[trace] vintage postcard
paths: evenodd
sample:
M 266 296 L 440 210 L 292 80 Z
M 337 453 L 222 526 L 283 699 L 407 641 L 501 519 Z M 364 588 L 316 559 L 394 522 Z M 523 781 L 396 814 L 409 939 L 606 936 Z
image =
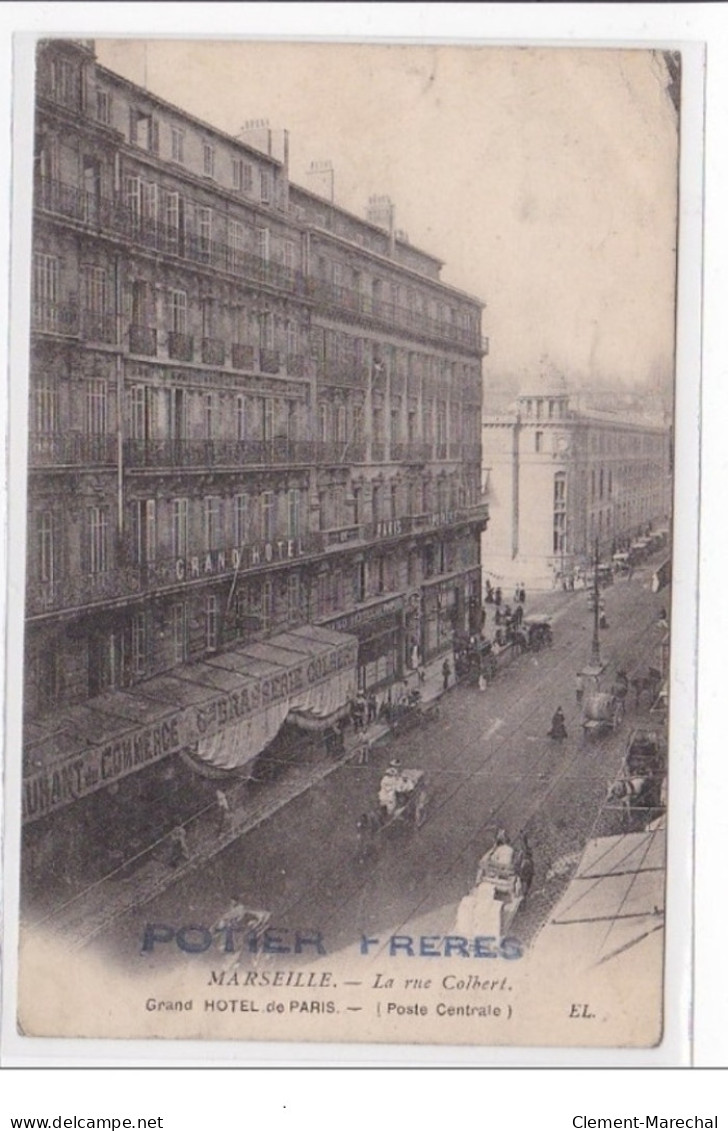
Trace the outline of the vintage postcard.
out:
M 650 1049 L 664 1040 L 667 936 L 689 924 L 686 893 L 671 902 L 667 860 L 668 819 L 690 828 L 690 792 L 667 796 L 677 761 L 671 738 L 671 626 L 696 594 L 672 600 L 676 467 L 676 329 L 683 57 L 678 49 L 53 38 L 36 42 L 28 281 L 26 526 L 21 730 L 7 746 L 20 778 L 8 801 L 20 815 L 17 1031 L 25 1038 L 113 1038 Z M 673 949 L 674 993 L 689 963 L 686 931 Z

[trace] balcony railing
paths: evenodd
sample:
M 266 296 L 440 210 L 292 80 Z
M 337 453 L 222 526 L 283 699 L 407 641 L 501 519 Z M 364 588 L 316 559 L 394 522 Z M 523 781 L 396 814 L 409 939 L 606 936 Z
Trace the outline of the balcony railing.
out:
M 167 343 L 168 355 L 171 359 L 189 362 L 193 360 L 194 354 L 194 340 L 192 335 L 175 331 L 168 331 Z
M 255 369 L 255 350 L 253 346 L 239 343 L 233 343 L 231 352 L 232 358 L 232 368 L 244 371 L 251 371 Z
M 268 441 L 212 439 L 208 440 L 186 439 L 127 439 L 124 445 L 124 458 L 127 465 L 134 468 L 181 467 L 206 468 L 248 466 L 312 465 L 314 457 L 314 444 L 310 441 L 279 438 Z
M 148 326 L 131 324 L 129 328 L 129 349 L 131 353 L 147 356 L 156 356 L 157 352 L 157 330 Z
M 114 344 L 116 340 L 116 320 L 114 315 L 99 313 L 83 310 L 81 314 L 81 336 L 85 341 L 109 344 Z
M 348 440 L 344 441 L 319 441 L 316 446 L 317 462 L 324 464 L 347 464 L 364 462 L 366 453 L 366 445 L 364 441 Z
M 104 230 L 123 239 L 158 253 L 168 254 L 264 285 L 288 292 L 302 298 L 309 296 L 310 281 L 299 271 L 223 243 L 219 243 L 197 233 L 191 233 L 177 226 L 169 226 L 141 215 L 135 208 L 129 208 L 121 200 L 105 198 L 53 179 L 41 178 L 36 182 L 35 199 L 36 207 Z
M 116 437 L 112 435 L 91 435 L 73 432 L 46 434 L 31 434 L 29 440 L 29 463 L 31 467 L 73 466 L 80 465 L 114 465 L 117 457 Z
M 279 351 L 274 349 L 262 349 L 260 351 L 260 368 L 262 373 L 275 374 L 279 373 L 281 366 L 281 356 Z
M 445 322 L 428 317 L 424 313 L 377 300 L 370 295 L 357 290 L 351 290 L 320 279 L 310 280 L 313 297 L 321 305 L 330 306 L 374 320 L 394 330 L 402 329 L 477 351 L 483 347 L 478 331 L 459 326 L 451 322 Z
M 428 453 L 431 449 L 431 446 L 424 442 L 416 441 L 409 441 L 407 442 L 399 442 L 391 444 L 391 460 L 396 461 L 419 463 L 425 462 L 429 457 Z
M 225 361 L 225 345 L 223 341 L 209 338 L 203 338 L 201 355 L 203 364 L 218 366 L 223 366 Z
M 32 305 L 32 327 L 34 331 L 45 333 L 68 336 L 79 336 L 79 309 L 77 304 L 69 303 L 62 304 L 40 301 L 34 301 Z
M 350 526 L 326 530 L 322 532 L 326 547 L 337 546 L 360 540 L 364 537 L 364 526 L 360 524 Z
M 26 594 L 26 604 L 28 615 L 38 615 L 48 612 L 76 608 L 137 593 L 141 590 L 141 575 L 138 567 L 128 567 L 94 574 L 78 574 L 70 577 L 52 581 L 41 581 L 28 580 Z

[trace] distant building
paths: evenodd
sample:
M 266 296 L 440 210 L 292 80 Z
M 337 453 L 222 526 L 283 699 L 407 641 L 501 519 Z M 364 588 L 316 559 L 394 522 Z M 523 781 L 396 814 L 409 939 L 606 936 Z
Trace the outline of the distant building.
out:
M 349 689 L 387 689 L 410 666 L 448 650 L 454 631 L 467 631 L 480 606 L 480 537 L 488 518 L 481 492 L 481 302 L 440 282 L 441 262 L 373 219 L 362 219 L 289 182 L 287 162 L 220 131 L 101 66 L 87 41 L 44 42 L 37 55 L 26 617 L 24 820 L 34 823 L 80 799 L 121 787 L 114 809 L 132 811 L 133 781 L 180 767 L 180 753 L 231 770 L 250 760 L 276 729 L 260 722 L 273 695 L 278 719 L 321 725 L 339 709 Z M 307 721 L 295 705 L 311 682 L 320 711 Z
M 493 585 L 510 586 L 522 581 L 533 589 L 550 588 L 592 559 L 598 539 L 601 560 L 607 559 L 651 524 L 664 521 L 671 508 L 670 429 L 659 419 L 584 409 L 574 410 L 567 390 L 556 381 L 518 396 L 513 413 L 485 417 L 483 431 L 483 456 L 490 506 L 490 522 L 483 549 L 484 575 Z

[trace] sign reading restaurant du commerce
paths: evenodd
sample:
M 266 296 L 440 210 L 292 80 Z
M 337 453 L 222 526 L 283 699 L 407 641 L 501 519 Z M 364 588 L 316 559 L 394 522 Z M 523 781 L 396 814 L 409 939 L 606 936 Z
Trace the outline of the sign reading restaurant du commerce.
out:
M 305 658 L 295 665 L 258 679 L 248 679 L 237 689 L 215 696 L 201 704 L 186 708 L 162 720 L 125 733 L 107 742 L 82 749 L 77 754 L 29 775 L 23 780 L 23 823 L 29 823 L 90 793 L 102 788 L 162 758 L 193 746 L 202 738 L 211 736 L 228 725 L 297 696 L 341 671 L 355 667 L 357 656 L 356 640 L 349 640 L 322 653 Z

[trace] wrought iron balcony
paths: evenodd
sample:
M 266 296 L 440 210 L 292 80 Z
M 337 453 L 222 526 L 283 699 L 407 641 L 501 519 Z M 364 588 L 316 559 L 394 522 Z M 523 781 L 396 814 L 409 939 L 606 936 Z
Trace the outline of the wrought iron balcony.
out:
M 203 363 L 216 366 L 223 366 L 225 361 L 225 345 L 223 341 L 210 338 L 203 338 L 201 355 Z
M 79 333 L 79 309 L 76 303 L 54 303 L 34 300 L 32 306 L 32 329 L 37 332 L 65 336 L 72 336 L 77 337 Z
M 316 446 L 317 462 L 321 464 L 339 465 L 365 462 L 366 446 L 364 441 L 347 440 L 345 441 L 319 441 Z
M 304 298 L 310 296 L 310 281 L 301 272 L 224 243 L 218 242 L 198 233 L 190 233 L 178 226 L 169 226 L 144 215 L 118 198 L 109 199 L 53 179 L 39 178 L 36 182 L 35 205 L 38 209 L 101 228 L 124 240 L 158 253 L 170 255 Z
M 62 432 L 64 433 L 31 434 L 29 438 L 29 467 L 51 467 L 101 465 L 115 465 L 117 456 L 116 437 L 108 434 L 94 435 L 75 432 Z
M 167 337 L 167 342 L 168 356 L 172 359 L 189 362 L 193 360 L 194 354 L 194 340 L 191 334 L 183 333 L 176 331 L 169 331 Z
M 327 548 L 342 545 L 361 540 L 364 536 L 364 526 L 360 524 L 345 527 L 326 530 L 322 532 L 323 539 Z
M 127 439 L 124 444 L 124 461 L 131 468 L 234 468 L 242 466 L 264 466 L 309 465 L 313 462 L 314 446 L 311 441 L 286 439 L 281 437 L 267 441 L 260 440 L 192 439 Z
M 131 324 L 129 328 L 129 349 L 131 353 L 147 356 L 157 356 L 157 333 L 156 329 L 147 326 Z
M 315 300 L 324 307 L 333 307 L 375 321 L 395 330 L 402 329 L 436 340 L 443 341 L 475 351 L 481 351 L 482 343 L 479 331 L 459 326 L 452 322 L 445 322 L 430 318 L 422 312 L 380 301 L 361 291 L 348 289 L 320 279 L 310 279 L 311 292 Z
M 141 575 L 138 567 L 127 567 L 93 574 L 79 574 L 52 581 L 40 581 L 28 580 L 26 591 L 26 607 L 29 617 L 49 612 L 76 609 L 106 601 L 136 594 L 141 590 Z

